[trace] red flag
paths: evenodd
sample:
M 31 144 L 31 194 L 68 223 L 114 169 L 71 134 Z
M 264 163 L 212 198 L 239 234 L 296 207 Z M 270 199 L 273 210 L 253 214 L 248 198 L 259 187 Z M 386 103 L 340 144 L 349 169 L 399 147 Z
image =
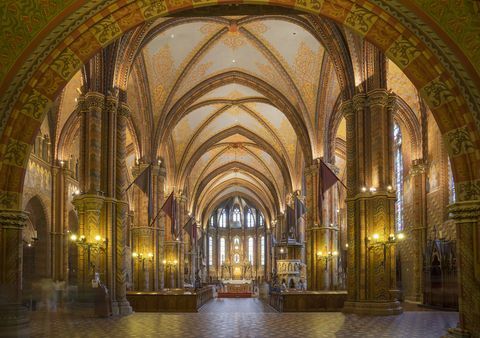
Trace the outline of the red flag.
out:
M 151 195 L 151 164 L 144 169 L 126 189 L 125 191 L 129 191 L 127 190 L 134 184 L 143 192 L 147 195 L 148 201 L 148 224 L 152 224 L 149 222 L 151 222 L 153 214 L 153 207 Z
M 171 222 L 171 229 L 172 235 L 176 236 L 175 235 L 176 226 L 175 207 L 175 203 L 173 190 L 172 192 L 166 200 L 164 204 L 161 209 L 170 218 Z
M 192 232 L 193 226 L 193 225 L 195 222 L 194 218 L 192 217 L 190 217 L 186 224 L 183 226 L 183 230 L 184 230 L 193 238 Z
M 323 194 L 337 182 L 339 181 L 338 177 L 334 174 L 332 170 L 322 161 L 321 160 L 320 167 L 320 187 L 322 195 L 322 200 L 323 198 Z
M 340 181 L 330 168 L 320 159 L 319 177 L 318 196 L 319 194 L 318 206 L 319 220 L 321 224 L 323 221 L 323 216 L 322 208 L 324 193 L 330 188 L 337 182 Z

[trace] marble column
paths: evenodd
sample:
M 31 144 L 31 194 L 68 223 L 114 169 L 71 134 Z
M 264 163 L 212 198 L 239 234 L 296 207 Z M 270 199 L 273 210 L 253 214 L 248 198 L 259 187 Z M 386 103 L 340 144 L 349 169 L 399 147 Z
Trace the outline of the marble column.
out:
M 452 204 L 448 209 L 452 219 L 456 222 L 457 240 L 457 258 L 459 294 L 459 322 L 456 328 L 449 329 L 446 337 L 480 337 L 480 235 L 480 200 L 475 200 L 471 201 L 463 201 Z
M 347 137 L 347 223 L 348 253 L 347 282 L 348 298 L 344 305 L 344 312 L 378 315 L 400 314 L 402 309 L 397 299 L 395 264 L 395 246 L 387 243 L 390 235 L 395 233 L 394 213 L 395 203 L 395 193 L 392 189 L 393 163 L 392 145 L 393 113 L 394 106 L 389 93 L 383 89 L 376 89 L 366 93 L 361 93 L 354 96 L 353 100 L 344 102 L 341 108 L 346 119 Z
M 21 305 L 22 287 L 22 273 L 23 251 L 22 231 L 26 224 L 29 216 L 26 212 L 17 210 L 0 210 L 0 336 L 25 336 L 29 334 L 28 327 L 29 317 L 27 308 Z

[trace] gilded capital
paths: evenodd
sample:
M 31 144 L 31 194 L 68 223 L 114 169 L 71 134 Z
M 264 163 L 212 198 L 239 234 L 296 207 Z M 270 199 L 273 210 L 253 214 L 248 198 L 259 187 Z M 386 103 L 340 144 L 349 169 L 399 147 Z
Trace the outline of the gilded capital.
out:
M 28 217 L 28 213 L 24 211 L 20 210 L 0 210 L 0 227 L 3 228 L 13 228 L 22 229 L 27 223 Z
M 471 201 L 463 201 L 454 203 L 448 206 L 447 210 L 450 214 L 450 218 L 454 220 L 457 223 L 467 223 L 476 222 L 480 221 L 480 200 L 473 200 Z

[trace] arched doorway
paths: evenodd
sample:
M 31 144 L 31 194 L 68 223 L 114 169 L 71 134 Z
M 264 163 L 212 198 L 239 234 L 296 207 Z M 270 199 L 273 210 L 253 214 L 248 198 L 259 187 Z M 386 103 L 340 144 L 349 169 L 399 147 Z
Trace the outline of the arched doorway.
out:
M 35 297 L 34 292 L 35 286 L 41 279 L 50 277 L 49 255 L 48 252 L 49 242 L 48 233 L 47 216 L 42 202 L 38 196 L 33 196 L 26 205 L 25 211 L 29 213 L 27 225 L 23 232 L 23 258 L 22 277 L 23 275 L 22 285 L 24 292 L 24 298 L 27 302 Z

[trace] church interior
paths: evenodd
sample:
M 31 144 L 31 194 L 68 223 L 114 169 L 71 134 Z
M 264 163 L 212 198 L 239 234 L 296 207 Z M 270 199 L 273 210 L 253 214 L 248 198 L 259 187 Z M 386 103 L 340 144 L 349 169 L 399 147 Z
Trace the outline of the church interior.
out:
M 366 337 L 480 337 L 480 1 L 415 1 L 355 0 L 277 1 L 137 0 L 45 2 L 8 0 L 2 3 L 0 57 L 0 336 L 39 337 L 73 336 L 270 337 Z

